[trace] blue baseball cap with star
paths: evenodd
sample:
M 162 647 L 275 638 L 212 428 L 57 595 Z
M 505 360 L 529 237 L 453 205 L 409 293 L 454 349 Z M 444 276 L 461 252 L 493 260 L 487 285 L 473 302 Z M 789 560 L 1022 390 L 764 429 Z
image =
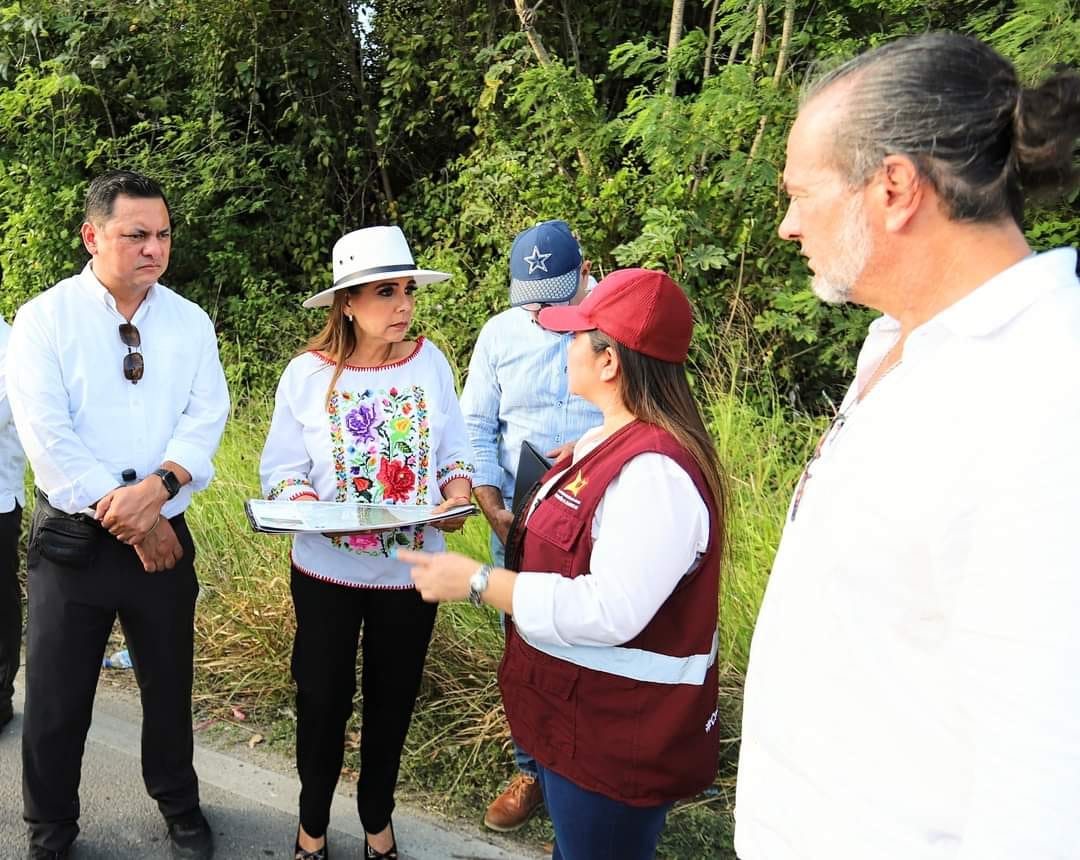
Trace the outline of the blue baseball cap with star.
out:
M 510 256 L 510 304 L 514 307 L 533 303 L 552 304 L 565 303 L 571 299 L 578 291 L 582 258 L 580 247 L 567 224 L 559 219 L 540 223 L 518 234 L 513 243 Z

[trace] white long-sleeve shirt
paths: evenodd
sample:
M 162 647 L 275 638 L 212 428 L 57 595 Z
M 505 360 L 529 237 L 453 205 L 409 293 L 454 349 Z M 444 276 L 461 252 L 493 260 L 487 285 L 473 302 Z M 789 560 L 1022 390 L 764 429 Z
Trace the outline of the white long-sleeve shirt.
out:
M 88 263 L 81 273 L 58 283 L 22 306 L 14 319 L 6 366 L 8 395 L 18 433 L 34 473 L 35 481 L 55 508 L 71 513 L 82 510 L 121 484 L 122 471 L 131 468 L 140 480 L 169 460 L 189 471 L 193 480 L 161 508 L 163 516 L 172 517 L 186 509 L 193 493 L 207 487 L 213 475 L 212 458 L 217 449 L 229 409 L 227 385 L 221 368 L 213 324 L 201 308 L 159 283 L 153 284 L 131 320 L 140 333 L 145 375 L 135 385 L 123 376 L 123 362 L 128 350 L 119 336 L 119 326 L 126 321 Z
M 5 359 L 11 327 L 0 317 L 0 514 L 13 511 L 16 505 L 25 506 L 24 474 L 25 470 L 25 457 L 15 428 L 7 395 L 5 375 Z
M 841 409 L 847 416 L 812 463 L 797 514 L 786 523 L 754 635 L 747 676 L 736 806 L 736 849 L 741 860 L 1036 860 L 1080 857 L 1080 423 L 1080 294 L 1073 251 L 1059 250 L 1022 260 L 909 334 L 900 364 L 855 405 L 857 390 L 898 339 L 899 324 L 884 316 L 872 325 L 860 357 L 857 380 Z
M 306 352 L 291 360 L 279 381 L 272 420 L 261 458 L 260 475 L 264 494 L 271 498 L 294 499 L 305 496 L 327 501 L 398 504 L 437 504 L 443 501 L 442 488 L 452 479 L 473 476 L 472 453 L 449 366 L 442 352 L 421 337 L 410 357 L 374 369 L 346 365 L 337 381 L 328 407 L 325 401 L 334 363 L 318 352 Z M 408 565 L 389 556 L 398 545 L 438 552 L 446 546 L 442 531 L 430 527 L 333 537 L 301 533 L 293 538 L 292 563 L 309 576 L 346 586 L 403 589 L 413 587 Z
M 709 539 L 709 511 L 688 474 L 673 459 L 658 453 L 644 453 L 630 460 L 606 489 L 591 522 L 593 544 L 588 575 L 568 578 L 556 573 L 523 571 L 516 579 L 512 599 L 514 623 L 531 642 L 559 645 L 618 645 L 628 641 L 642 631 L 707 547 Z M 580 461 L 604 439 L 603 427 L 588 431 L 576 444 L 573 462 Z M 544 497 L 564 473 L 565 469 L 542 486 L 536 501 Z

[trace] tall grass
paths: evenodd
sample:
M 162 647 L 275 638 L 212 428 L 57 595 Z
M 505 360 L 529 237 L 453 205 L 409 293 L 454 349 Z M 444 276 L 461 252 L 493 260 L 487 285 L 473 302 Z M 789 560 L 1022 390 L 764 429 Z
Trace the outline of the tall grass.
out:
M 267 399 L 247 401 L 229 423 L 216 463 L 217 477 L 191 508 L 190 521 L 197 541 L 202 592 L 197 618 L 196 704 L 209 714 L 240 705 L 265 722 L 291 719 L 290 651 L 294 625 L 289 594 L 288 538 L 252 534 L 243 513 L 243 500 L 259 495 L 257 465 L 271 409 Z M 751 389 L 739 379 L 735 362 L 728 368 L 714 367 L 695 376 L 696 388 L 728 476 L 729 546 L 723 574 L 720 611 L 722 691 L 721 710 L 729 740 L 726 766 L 713 793 L 676 809 L 671 815 L 659 856 L 692 858 L 731 856 L 729 812 L 742 684 L 752 630 L 790 494 L 815 431 L 812 422 L 790 419 L 765 392 Z M 441 608 L 402 768 L 402 793 L 448 811 L 476 818 L 512 772 L 511 743 L 494 679 L 501 654 L 501 630 L 494 612 L 456 603 Z M 475 558 L 488 557 L 488 530 L 482 518 L 474 517 L 462 533 L 450 536 L 451 548 Z M 525 838 L 551 839 L 547 819 L 535 818 L 525 830 Z M 352 749 L 346 767 L 356 767 Z
M 787 413 L 774 399 L 770 390 L 752 392 L 734 375 L 714 372 L 705 385 L 704 413 L 726 473 L 728 494 L 728 545 L 721 581 L 720 620 L 720 661 L 727 671 L 741 675 L 746 669 L 752 632 L 780 536 L 791 494 L 820 429 L 820 421 Z
M 248 402 L 228 423 L 215 463 L 216 475 L 209 488 L 196 496 L 188 517 L 197 545 L 197 565 L 201 589 L 196 621 L 197 702 L 222 706 L 242 705 L 263 710 L 287 704 L 290 689 L 289 664 L 294 623 L 289 592 L 289 539 L 283 536 L 257 535 L 251 531 L 244 513 L 244 500 L 259 497 L 258 462 L 269 421 L 270 403 L 262 399 Z

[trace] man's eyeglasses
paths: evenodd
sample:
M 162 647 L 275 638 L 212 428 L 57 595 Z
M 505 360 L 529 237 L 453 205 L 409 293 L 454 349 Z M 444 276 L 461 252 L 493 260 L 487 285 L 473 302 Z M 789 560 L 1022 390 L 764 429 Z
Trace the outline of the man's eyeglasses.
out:
M 141 352 L 137 351 L 141 345 L 140 334 L 136 326 L 130 323 L 119 324 L 119 334 L 122 341 L 128 348 L 128 352 L 123 361 L 123 373 L 125 378 L 135 384 L 142 378 L 144 371 L 144 360 Z

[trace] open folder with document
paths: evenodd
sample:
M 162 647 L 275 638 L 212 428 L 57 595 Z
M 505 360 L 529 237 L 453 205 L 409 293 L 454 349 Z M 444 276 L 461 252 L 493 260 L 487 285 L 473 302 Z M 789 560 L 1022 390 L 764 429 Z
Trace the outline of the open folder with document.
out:
M 273 533 L 305 533 L 346 534 L 402 528 L 430 524 L 443 520 L 475 514 L 477 510 L 474 505 L 469 504 L 436 513 L 436 505 L 384 505 L 376 504 L 250 499 L 245 504 L 245 512 L 254 531 Z

